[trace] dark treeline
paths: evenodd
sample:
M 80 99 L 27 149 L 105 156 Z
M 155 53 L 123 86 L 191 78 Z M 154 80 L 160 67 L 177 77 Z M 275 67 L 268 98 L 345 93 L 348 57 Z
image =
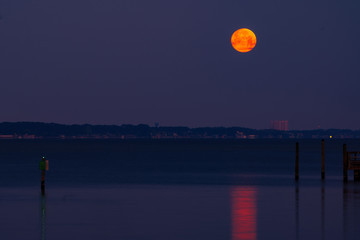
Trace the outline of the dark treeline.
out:
M 328 138 L 331 136 L 334 138 L 360 138 L 360 130 L 327 129 L 292 131 L 280 131 L 269 129 L 260 130 L 238 127 L 205 127 L 199 128 L 177 127 L 151 127 L 145 124 L 135 125 L 92 125 L 88 124 L 78 125 L 69 125 L 52 123 L 30 122 L 4 122 L 0 124 L 0 137 L 17 138 L 23 136 L 28 136 L 48 138 L 90 137 L 88 138 L 96 137 L 100 138 L 104 137 L 113 138 L 242 138 L 246 139 L 259 138 Z

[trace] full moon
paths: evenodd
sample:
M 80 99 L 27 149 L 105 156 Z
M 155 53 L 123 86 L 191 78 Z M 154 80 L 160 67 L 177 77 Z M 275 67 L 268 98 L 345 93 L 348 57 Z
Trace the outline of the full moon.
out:
M 241 28 L 234 32 L 231 38 L 231 43 L 234 49 L 240 52 L 248 52 L 250 51 L 255 47 L 256 43 L 256 37 L 254 33 L 250 30 L 246 28 Z

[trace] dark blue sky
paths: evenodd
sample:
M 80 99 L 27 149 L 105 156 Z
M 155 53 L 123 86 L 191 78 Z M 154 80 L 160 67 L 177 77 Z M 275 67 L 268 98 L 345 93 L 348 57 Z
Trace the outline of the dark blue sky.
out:
M 1 121 L 37 121 L 67 123 L 117 124 L 148 124 L 198 126 L 239 126 L 255 128 L 269 128 L 270 120 L 288 119 L 290 129 L 314 129 L 320 124 L 322 128 L 360 128 L 360 2 L 356 0 L 251 0 L 184 0 L 178 1 L 164 0 L 0 0 L 0 67 L 1 93 L 0 97 Z M 251 28 L 257 36 L 259 42 L 252 52 L 246 54 L 235 52 L 230 43 L 232 32 L 241 27 Z

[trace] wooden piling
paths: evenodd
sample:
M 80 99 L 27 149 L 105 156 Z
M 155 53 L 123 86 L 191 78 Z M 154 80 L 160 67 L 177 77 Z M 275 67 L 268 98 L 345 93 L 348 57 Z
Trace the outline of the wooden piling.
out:
M 354 181 L 359 182 L 360 180 L 360 169 L 354 169 Z M 358 159 L 357 154 L 359 153 L 355 152 L 353 153 L 354 155 L 354 159 Z M 349 158 L 348 156 L 348 160 L 349 162 Z
M 325 178 L 325 143 L 324 139 L 322 139 L 321 144 L 321 179 L 324 180 Z
M 360 170 L 354 170 L 354 181 L 359 182 L 360 180 Z
M 348 181 L 348 166 L 347 153 L 347 149 L 346 144 L 343 144 L 343 181 L 346 182 Z
M 41 173 L 41 192 L 43 196 L 45 193 L 45 170 L 42 170 Z
M 48 163 L 48 159 L 47 161 L 45 157 L 42 157 L 41 162 L 40 160 L 40 164 L 39 167 L 40 165 L 41 175 L 41 192 L 43 196 L 45 193 L 45 171 L 49 170 L 48 169 L 49 164 Z
M 296 154 L 295 169 L 295 180 L 297 181 L 299 178 L 299 144 L 300 143 L 296 142 Z

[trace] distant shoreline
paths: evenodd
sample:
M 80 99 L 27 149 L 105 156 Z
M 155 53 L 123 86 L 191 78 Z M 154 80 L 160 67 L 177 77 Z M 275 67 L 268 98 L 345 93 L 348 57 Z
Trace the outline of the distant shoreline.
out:
M 201 127 L 197 128 L 181 127 L 153 127 L 144 124 L 134 125 L 92 125 L 88 124 L 78 125 L 70 125 L 53 123 L 31 122 L 4 122 L 0 124 L 0 139 L 331 139 L 353 139 L 360 138 L 360 130 L 336 129 L 300 130 L 279 131 L 272 129 L 264 129 L 260 130 L 240 127 Z

